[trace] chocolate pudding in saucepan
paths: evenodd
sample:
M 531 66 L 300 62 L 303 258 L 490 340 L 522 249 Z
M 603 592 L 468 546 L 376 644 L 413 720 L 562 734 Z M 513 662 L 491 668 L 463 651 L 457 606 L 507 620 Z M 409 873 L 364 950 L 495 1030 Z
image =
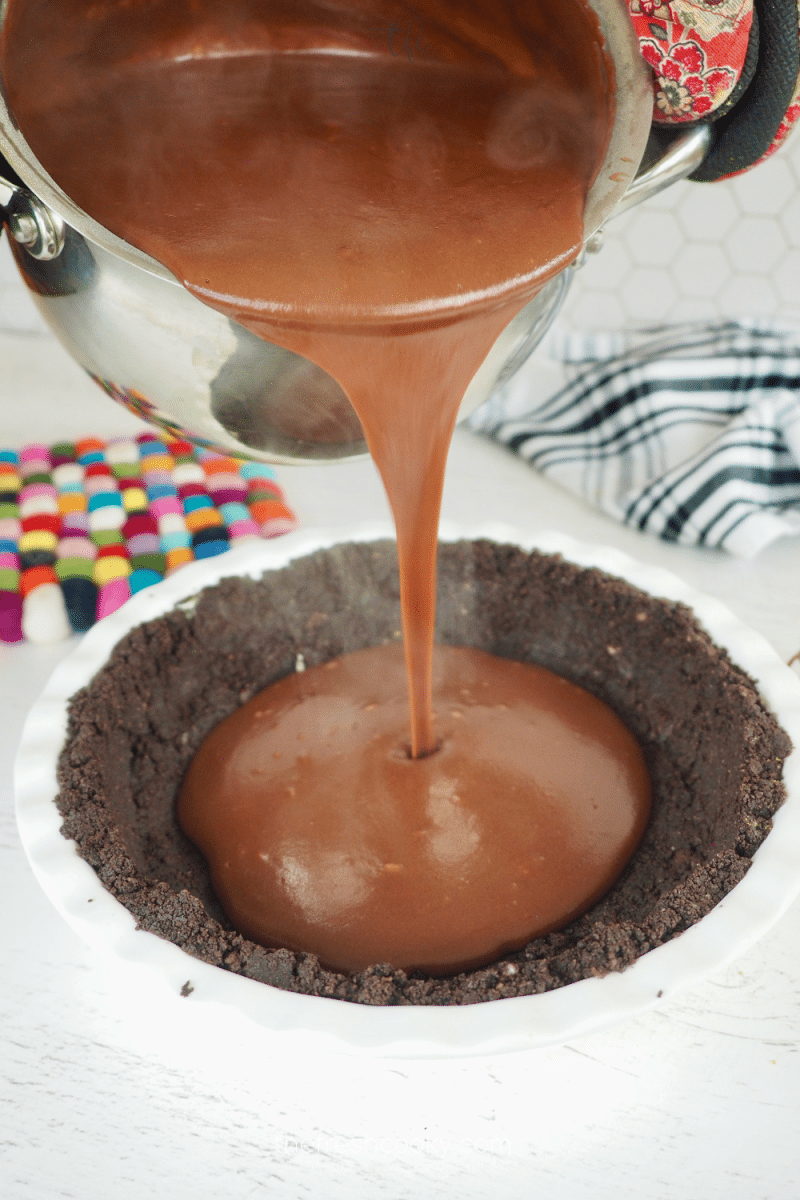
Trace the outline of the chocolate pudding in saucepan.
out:
M 358 972 L 377 960 L 436 975 L 477 967 L 571 921 L 615 881 L 643 833 L 651 791 L 641 749 L 616 715 L 592 695 L 537 668 L 450 646 L 433 665 L 437 525 L 447 450 L 463 392 L 502 329 L 546 281 L 575 258 L 581 247 L 586 196 L 607 148 L 613 116 L 613 74 L 593 13 L 579 0 L 423 0 L 415 5 L 213 0 L 11 0 L 3 29 L 3 71 L 12 110 L 36 156 L 67 193 L 102 224 L 167 265 L 191 292 L 260 335 L 307 357 L 339 381 L 357 413 L 389 496 L 397 532 L 405 676 L 393 649 L 374 647 L 273 686 L 213 732 L 189 770 L 178 807 L 183 828 L 207 856 L 218 898 L 237 930 L 267 946 L 314 952 L 327 967 Z

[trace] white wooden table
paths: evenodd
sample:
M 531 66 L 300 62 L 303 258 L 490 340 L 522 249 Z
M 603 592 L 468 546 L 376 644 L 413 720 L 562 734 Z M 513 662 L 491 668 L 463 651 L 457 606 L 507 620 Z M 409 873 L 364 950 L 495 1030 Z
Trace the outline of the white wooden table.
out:
M 557 1200 L 789 1200 L 800 1193 L 800 903 L 747 955 L 685 997 L 626 1025 L 554 1050 L 502 1058 L 455 1062 L 374 1062 L 335 1057 L 290 1057 L 261 1033 L 195 1024 L 189 1006 L 128 992 L 127 982 L 79 941 L 40 892 L 21 850 L 14 821 L 11 771 L 24 717 L 49 674 L 73 643 L 53 648 L 0 646 L 0 1192 L 6 1200 L 140 1200 L 151 1195 L 177 1200 L 324 1197 L 328 1200 L 503 1197 Z M 508 520 L 534 530 L 549 528 L 618 546 L 641 559 L 664 565 L 721 599 L 770 640 L 786 660 L 800 648 L 800 538 L 776 544 L 753 565 L 665 546 L 622 529 L 561 492 L 496 447 L 459 434 L 452 452 L 444 515 L 460 520 Z M 140 424 L 110 404 L 47 336 L 0 334 L 0 442 L 7 445 L 93 433 L 109 436 Z M 281 479 L 304 524 L 349 524 L 387 511 L 372 468 L 367 462 L 352 466 L 283 470 Z

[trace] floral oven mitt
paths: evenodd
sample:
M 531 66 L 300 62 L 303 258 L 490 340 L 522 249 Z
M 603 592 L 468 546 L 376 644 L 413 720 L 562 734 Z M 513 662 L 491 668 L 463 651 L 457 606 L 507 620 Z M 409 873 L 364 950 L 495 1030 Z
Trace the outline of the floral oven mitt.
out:
M 800 115 L 800 0 L 627 0 L 642 53 L 654 72 L 654 122 L 657 126 L 713 121 L 716 135 L 713 148 L 692 179 L 708 182 L 737 174 L 757 164 L 779 147 Z

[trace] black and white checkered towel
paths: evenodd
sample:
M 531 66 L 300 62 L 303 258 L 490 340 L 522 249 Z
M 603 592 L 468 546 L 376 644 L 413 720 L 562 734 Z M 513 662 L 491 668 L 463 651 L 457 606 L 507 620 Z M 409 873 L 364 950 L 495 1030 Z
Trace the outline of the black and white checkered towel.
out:
M 800 532 L 800 329 L 742 321 L 716 324 L 672 326 L 629 334 L 551 334 L 549 367 L 538 354 L 471 417 L 471 427 L 497 438 L 545 474 L 628 525 L 675 543 L 722 548 L 740 557 L 752 557 L 777 537 Z M 550 393 L 544 396 L 542 379 L 550 381 Z

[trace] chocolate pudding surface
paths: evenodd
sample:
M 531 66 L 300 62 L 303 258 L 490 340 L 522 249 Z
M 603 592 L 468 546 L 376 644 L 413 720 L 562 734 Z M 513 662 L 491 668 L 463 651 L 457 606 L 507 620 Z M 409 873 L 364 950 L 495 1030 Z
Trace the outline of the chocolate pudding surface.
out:
M 68 736 L 57 767 L 63 828 L 112 894 L 132 912 L 140 928 L 152 931 L 206 962 L 283 989 L 367 1004 L 450 1005 L 538 993 L 625 967 L 705 916 L 742 878 L 785 796 L 781 767 L 792 746 L 748 678 L 708 637 L 685 606 L 649 597 L 621 580 L 515 547 L 480 541 L 441 545 L 436 640 L 548 667 L 607 702 L 642 744 L 653 787 L 653 814 L 639 848 L 615 886 L 581 918 L 489 966 L 447 978 L 433 978 L 378 963 L 352 975 L 326 970 L 312 954 L 264 949 L 232 930 L 212 893 L 205 861 L 179 830 L 175 813 L 177 793 L 190 761 L 209 730 L 270 683 L 294 671 L 298 653 L 310 667 L 364 647 L 400 639 L 400 598 L 394 542 L 343 545 L 302 558 L 260 579 L 228 578 L 172 612 L 135 629 L 120 642 L 94 681 L 71 700 Z

